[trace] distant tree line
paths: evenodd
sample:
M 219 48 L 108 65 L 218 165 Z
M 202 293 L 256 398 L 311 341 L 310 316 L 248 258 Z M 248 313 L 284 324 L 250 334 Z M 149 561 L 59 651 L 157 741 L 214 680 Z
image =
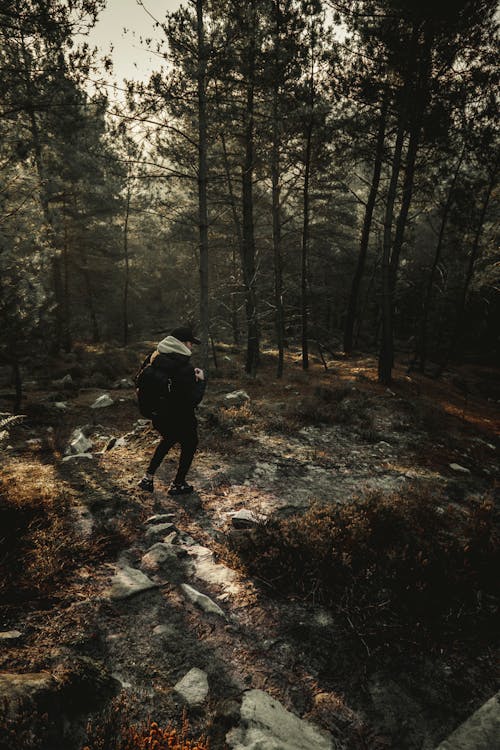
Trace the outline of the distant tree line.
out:
M 20 365 L 35 351 L 70 350 L 75 340 L 128 342 L 131 337 L 152 336 L 181 319 L 198 319 L 207 361 L 210 339 L 226 339 L 245 346 L 247 373 L 257 372 L 263 344 L 275 347 L 277 376 L 282 376 L 287 345 L 300 345 L 304 370 L 308 368 L 311 348 L 321 345 L 326 352 L 378 351 L 380 382 L 391 382 L 395 351 L 403 349 L 422 372 L 468 356 L 491 358 L 499 354 L 500 274 L 495 239 L 498 200 L 497 59 L 496 0 L 225 0 L 191 0 L 155 22 L 152 45 L 162 64 L 147 83 L 126 82 L 118 104 L 108 101 L 110 63 L 88 47 L 85 35 L 106 3 L 101 0 L 8 0 L 1 5 L 0 60 L 0 353 L 20 379 Z

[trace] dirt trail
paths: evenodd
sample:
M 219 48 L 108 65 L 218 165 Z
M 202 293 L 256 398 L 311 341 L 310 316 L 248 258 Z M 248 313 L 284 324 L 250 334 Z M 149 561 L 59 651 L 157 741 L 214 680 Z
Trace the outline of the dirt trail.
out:
M 277 597 L 265 582 L 250 580 L 221 559 L 228 535 L 235 534 L 232 515 L 243 508 L 262 519 L 275 512 L 287 514 L 305 509 L 314 501 L 341 503 L 371 489 L 402 492 L 409 486 L 429 485 L 453 499 L 488 490 L 499 470 L 492 428 L 479 431 L 455 417 L 453 433 L 444 424 L 429 437 L 428 417 L 404 384 L 400 393 L 376 388 L 362 380 L 341 382 L 343 391 L 333 405 L 320 391 L 313 409 L 302 384 L 291 383 L 284 402 L 257 384 L 248 384 L 249 401 L 228 409 L 223 400 L 232 383 L 215 383 L 200 411 L 201 444 L 190 477 L 198 492 L 188 498 L 171 498 L 166 491 L 175 468 L 176 454 L 167 457 L 157 476 L 154 496 L 141 493 L 136 486 L 156 438 L 150 427 L 135 422 L 133 391 L 110 392 L 116 403 L 100 413 L 86 431 L 93 444 L 93 459 L 77 458 L 57 465 L 62 479 L 80 496 L 72 511 L 79 535 L 91 539 L 98 533 L 111 549 L 106 562 L 78 569 L 73 584 L 75 597 L 45 630 L 38 624 L 38 648 L 65 632 L 58 654 L 70 651 L 101 661 L 133 705 L 132 716 L 143 718 L 146 713 L 159 721 L 179 717 L 186 705 L 194 731 L 210 731 L 213 750 L 225 748 L 227 732 L 241 723 L 240 710 L 243 691 L 262 690 L 277 699 L 283 707 L 329 733 L 330 747 L 348 750 L 356 748 L 433 748 L 472 708 L 457 700 L 446 706 L 439 686 L 429 685 L 429 678 L 447 665 L 422 665 L 419 681 L 372 664 L 362 645 L 356 659 L 347 651 L 330 612 L 315 603 Z M 155 587 L 130 596 L 116 595 L 117 572 L 131 569 L 143 572 Z M 193 668 L 206 672 L 209 693 L 201 700 L 183 698 L 175 686 Z M 64 435 L 85 423 L 90 403 L 100 391 L 80 393 L 65 421 Z M 185 583 L 209 598 L 223 613 L 207 612 L 188 598 Z M 337 421 L 317 424 L 315 409 L 337 413 Z M 311 409 L 311 423 L 294 421 L 294 414 Z M 115 447 L 104 451 L 110 437 L 125 437 Z M 325 376 L 319 378 L 319 388 L 325 388 Z

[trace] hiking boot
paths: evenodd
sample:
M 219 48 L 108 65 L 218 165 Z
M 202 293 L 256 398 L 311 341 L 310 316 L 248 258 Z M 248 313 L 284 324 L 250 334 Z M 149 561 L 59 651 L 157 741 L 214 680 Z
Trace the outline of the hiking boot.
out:
M 138 487 L 143 490 L 149 492 L 153 492 L 153 478 L 151 477 L 145 476 L 138 482 Z
M 193 486 L 185 483 L 173 483 L 167 493 L 172 496 L 179 495 L 188 494 L 193 492 L 194 488 Z

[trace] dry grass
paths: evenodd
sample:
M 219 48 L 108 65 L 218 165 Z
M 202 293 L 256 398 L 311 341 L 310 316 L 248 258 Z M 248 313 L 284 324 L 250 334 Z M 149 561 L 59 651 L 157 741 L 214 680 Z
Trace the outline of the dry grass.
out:
M 55 467 L 33 458 L 29 460 L 11 460 L 0 480 L 0 526 L 2 530 L 0 568 L 1 588 L 5 602 L 37 596 L 50 596 L 61 581 L 75 565 L 85 549 L 84 543 L 76 537 L 68 513 L 74 495 L 73 491 L 58 475 Z
M 427 491 L 420 490 L 404 495 L 374 494 L 339 507 L 315 506 L 303 515 L 284 519 L 274 518 L 256 532 L 234 535 L 231 540 L 232 562 L 243 567 L 246 572 L 270 583 L 276 591 L 289 593 L 331 606 L 360 638 L 368 650 L 390 647 L 406 649 L 409 641 L 425 649 L 438 649 L 450 639 L 490 641 L 498 608 L 495 577 L 500 561 L 500 535 L 498 511 L 489 497 L 479 497 L 465 509 L 459 509 Z

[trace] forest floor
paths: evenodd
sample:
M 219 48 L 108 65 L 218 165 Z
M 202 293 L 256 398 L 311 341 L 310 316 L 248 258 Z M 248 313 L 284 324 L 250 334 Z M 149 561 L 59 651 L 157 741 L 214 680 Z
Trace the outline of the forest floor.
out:
M 119 379 L 130 378 L 148 347 L 146 343 L 119 351 L 85 347 L 27 385 L 23 424 L 12 427 L 8 447 L 1 452 L 0 503 L 3 603 L 0 613 L 0 684 L 12 701 L 29 694 L 39 701 L 40 726 L 31 717 L 5 713 L 0 725 L 28 747 L 37 747 L 33 730 L 43 747 L 99 747 L 84 735 L 88 715 L 94 715 L 95 733 L 105 732 L 101 710 L 119 693 L 122 721 L 180 722 L 185 711 L 194 734 L 209 734 L 212 750 L 238 746 L 226 734 L 239 723 L 242 694 L 252 689 L 265 691 L 292 713 L 330 734 L 330 747 L 342 750 L 431 750 L 496 691 L 494 619 L 498 603 L 477 591 L 480 627 L 471 618 L 427 644 L 409 634 L 406 642 L 372 636 L 371 613 L 349 591 L 336 606 L 318 589 L 305 590 L 280 577 L 260 576 L 244 554 L 272 519 L 300 519 L 311 507 L 344 506 L 372 494 L 397 499 L 423 495 L 446 513 L 447 503 L 465 513 L 472 502 L 498 502 L 500 374 L 492 368 L 464 366 L 435 381 L 397 365 L 390 390 L 376 383 L 376 360 L 370 356 L 313 363 L 309 374 L 302 373 L 298 355 L 288 354 L 283 380 L 275 379 L 273 352 L 266 353 L 256 379 L 242 377 L 240 355 L 230 347 L 219 347 L 219 362 L 199 411 L 200 445 L 189 477 L 197 492 L 177 499 L 166 494 L 176 469 L 177 451 L 172 451 L 158 472 L 153 496 L 136 487 L 158 438 L 148 423 L 140 422 L 133 389 Z M 132 568 L 144 572 L 155 587 L 122 599 L 118 593 L 120 572 Z M 193 667 L 206 673 L 209 692 L 200 699 L 183 697 L 175 686 Z M 87 456 L 67 458 L 66 450 L 75 429 L 81 429 L 91 444 Z M 188 599 L 184 583 L 209 597 L 221 612 L 208 612 Z M 232 516 L 239 510 L 251 511 L 258 524 L 238 530 Z M 10 412 L 9 388 L 0 388 L 0 412 Z M 231 404 L 225 395 L 242 388 L 249 395 Z M 106 392 L 113 404 L 96 410 L 91 407 Z M 70 372 L 74 384 L 60 380 Z

